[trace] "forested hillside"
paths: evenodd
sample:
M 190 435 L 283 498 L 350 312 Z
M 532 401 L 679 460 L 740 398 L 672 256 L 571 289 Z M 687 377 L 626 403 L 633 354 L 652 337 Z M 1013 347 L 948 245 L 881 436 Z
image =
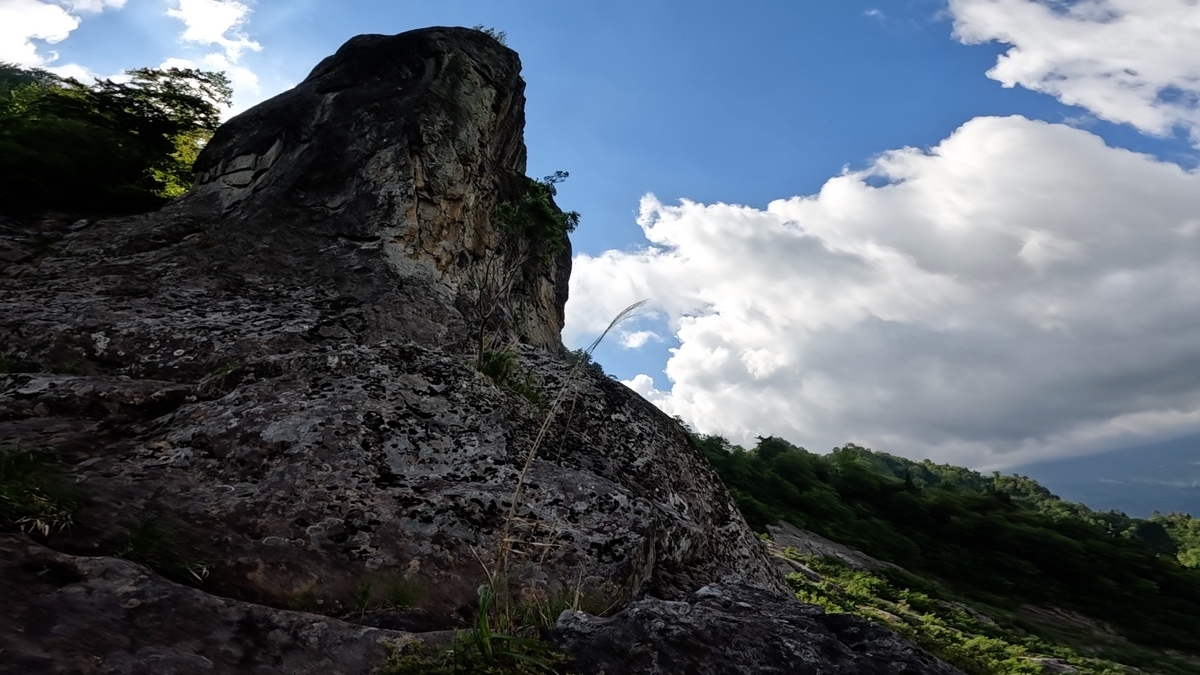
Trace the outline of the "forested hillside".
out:
M 1099 512 L 1059 499 L 1028 477 L 984 474 L 958 467 L 913 461 L 849 445 L 822 457 L 777 438 L 765 438 L 748 451 L 716 436 L 698 436 L 695 440 L 731 490 L 751 526 L 761 531 L 780 519 L 899 566 L 956 596 L 1005 613 L 1029 606 L 1074 611 L 1113 627 L 1121 636 L 1147 648 L 1200 654 L 1200 570 L 1194 569 L 1200 544 L 1200 526 L 1186 513 L 1139 520 L 1117 512 Z M 912 590 L 919 585 L 912 577 L 892 575 L 891 584 Z M 1147 659 L 1144 653 L 1117 659 L 1129 663 Z

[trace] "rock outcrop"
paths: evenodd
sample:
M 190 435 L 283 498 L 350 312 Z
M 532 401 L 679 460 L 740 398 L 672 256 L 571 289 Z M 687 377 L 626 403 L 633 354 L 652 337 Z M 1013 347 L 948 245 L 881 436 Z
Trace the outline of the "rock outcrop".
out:
M 0 579 L 4 580 L 5 611 L 0 614 L 0 673 L 54 675 L 93 673 L 100 675 L 147 675 L 205 673 L 233 673 L 315 675 L 358 675 L 370 671 L 383 661 L 389 649 L 402 647 L 415 639 L 406 634 L 353 624 L 317 615 L 276 609 L 223 598 L 165 580 L 139 565 L 120 559 L 74 557 L 51 551 L 19 535 L 0 535 Z
M 460 308 L 465 280 L 502 237 L 488 218 L 524 181 L 523 90 L 517 55 L 476 30 L 432 29 L 392 37 L 360 36 L 320 64 L 302 84 L 222 125 L 198 160 L 199 184 L 190 195 L 155 214 L 98 223 L 67 233 L 43 258 L 4 269 L 0 338 L 12 371 L 0 383 L 3 438 L 50 452 L 71 465 L 88 499 L 75 527 L 49 539 L 60 550 L 88 554 L 117 552 L 130 532 L 149 521 L 170 523 L 189 556 L 209 563 L 205 587 L 223 595 L 281 607 L 303 598 L 346 610 L 364 577 L 399 574 L 427 590 L 426 603 L 444 612 L 473 601 L 507 512 L 516 480 L 546 410 L 476 372 L 471 316 Z M 584 585 L 616 602 L 647 592 L 678 598 L 732 570 L 769 587 L 779 582 L 728 496 L 677 424 L 617 383 L 586 369 L 531 469 L 513 533 L 537 584 Z M 572 368 L 561 358 L 559 336 L 568 269 L 566 259 L 533 262 L 503 311 L 519 319 L 521 371 L 546 401 L 565 384 Z
M 613 675 L 631 673 L 650 675 L 702 675 L 790 673 L 797 675 L 958 675 L 960 671 L 940 661 L 888 629 L 851 615 L 825 613 L 822 609 L 745 584 L 721 583 L 703 587 L 684 601 L 638 600 L 610 618 L 598 618 L 578 612 L 564 613 L 554 634 L 554 641 L 573 657 L 583 675 Z
M 72 525 L 37 537 L 58 554 L 5 541 L 5 565 L 68 581 L 15 596 L 3 580 L 13 617 L 32 625 L 48 612 L 104 613 L 107 602 L 124 603 L 118 581 L 178 604 L 178 612 L 213 617 L 213 631 L 231 621 L 287 638 L 270 649 L 319 649 L 334 642 L 351 664 L 370 659 L 379 636 L 327 620 L 306 633 L 296 608 L 359 621 L 390 585 L 416 599 L 427 630 L 459 622 L 498 563 L 501 534 L 507 532 L 509 584 L 539 593 L 576 592 L 607 608 L 646 596 L 676 601 L 728 577 L 775 595 L 787 593 L 780 576 L 711 469 L 678 424 L 618 382 L 566 363 L 559 339 L 570 264 L 569 245 L 556 255 L 519 258 L 491 217 L 495 207 L 525 191 L 524 94 L 517 55 L 477 30 L 435 28 L 396 35 L 355 37 L 295 88 L 236 117 L 221 127 L 197 161 L 199 182 L 193 192 L 153 214 L 49 229 L 7 251 L 0 276 L 0 439 L 60 465 L 82 497 Z M 512 373 L 499 386 L 477 368 L 480 326 L 507 351 Z M 480 271 L 495 263 L 519 273 L 483 319 L 477 310 Z M 213 659 L 201 642 L 150 642 L 148 652 Z M 68 622 L 44 635 L 26 629 L 17 640 L 52 649 L 82 624 Z M 509 521 L 515 485 L 549 413 L 551 422 Z M 141 561 L 196 590 L 182 589 L 120 561 L 68 556 L 117 556 Z M 120 672 L 132 652 L 104 654 L 95 672 Z M 112 608 L 131 622 L 164 620 L 165 603 L 143 614 Z M 560 410 L 547 403 L 562 391 L 569 399 Z M 233 631 L 230 650 L 249 649 Z M 0 646 L 10 655 L 38 650 Z
M 859 551 L 825 538 L 812 532 L 798 528 L 784 521 L 780 521 L 772 525 L 766 526 L 772 540 L 768 547 L 775 558 L 782 558 L 793 564 L 799 564 L 786 558 L 783 554 L 786 549 L 794 549 L 799 555 L 823 558 L 836 558 L 852 570 L 871 570 L 886 569 L 901 570 L 899 566 L 879 560 Z

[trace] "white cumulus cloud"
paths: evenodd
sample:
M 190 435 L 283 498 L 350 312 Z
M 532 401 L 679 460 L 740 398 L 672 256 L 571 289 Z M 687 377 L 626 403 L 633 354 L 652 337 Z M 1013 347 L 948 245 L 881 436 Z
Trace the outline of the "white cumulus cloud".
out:
M 229 76 L 234 96 L 233 104 L 228 114 L 237 113 L 262 99 L 262 91 L 258 74 L 240 61 L 246 51 L 262 51 L 262 45 L 252 39 L 244 32 L 252 10 L 248 5 L 236 0 L 176 0 L 175 6 L 167 11 L 168 15 L 183 22 L 184 30 L 180 36 L 181 41 L 205 47 L 218 47 L 220 51 L 212 51 L 196 59 L 173 57 L 162 63 L 163 67 L 186 67 L 225 72 Z
M 661 342 L 662 338 L 657 333 L 647 330 L 620 333 L 619 340 L 620 345 L 627 349 L 639 349 L 652 341 Z
M 13 63 L 23 67 L 41 67 L 66 77 L 75 77 L 82 80 L 94 78 L 94 74 L 83 66 L 76 64 L 54 65 L 59 58 L 58 53 L 52 50 L 44 51 L 37 41 L 50 45 L 61 43 L 81 24 L 80 14 L 93 14 L 108 9 L 121 9 L 127 0 L 0 0 L 0 62 Z
M 63 0 L 62 4 L 74 12 L 81 13 L 98 13 L 106 9 L 119 9 L 125 6 L 127 0 Z
M 247 36 L 243 31 L 251 11 L 249 6 L 235 0 L 177 0 L 177 7 L 168 10 L 168 15 L 185 23 L 185 29 L 181 36 L 182 41 L 206 45 L 216 45 L 222 48 L 227 58 L 232 62 L 236 62 L 245 50 L 258 51 L 262 49 L 261 45 Z
M 1200 142 L 1200 32 L 1200 4 L 1195 0 L 1082 0 L 1067 2 L 1044 0 L 949 0 L 949 12 L 953 19 L 955 36 L 965 43 L 1001 42 L 1012 46 L 987 74 L 1007 87 L 1020 86 L 1052 95 L 1065 103 L 1080 106 L 1109 121 L 1128 123 L 1146 133 L 1165 135 L 1180 126 L 1190 130 L 1194 139 Z
M 566 337 L 572 343 L 602 330 L 609 318 L 633 300 L 650 296 L 680 342 L 667 364 L 668 383 L 641 375 L 626 384 L 701 431 L 722 433 L 744 442 L 759 434 L 778 434 L 819 452 L 852 441 L 890 452 L 981 466 L 1008 466 L 1038 458 L 1107 449 L 1133 440 L 1200 430 L 1200 173 L 1104 144 L 1100 138 L 1077 128 L 1009 117 L 973 119 L 929 152 L 910 148 L 884 153 L 868 169 L 833 177 L 816 194 L 772 202 L 765 209 L 723 204 L 665 204 L 647 194 L 639 220 L 648 242 L 644 250 L 577 257 L 572 277 Z
M 8 62 L 27 67 L 43 66 L 57 58 L 54 53 L 42 54 L 33 40 L 40 40 L 50 44 L 56 44 L 66 39 L 80 24 L 80 19 L 59 5 L 38 0 L 0 0 L 0 62 Z

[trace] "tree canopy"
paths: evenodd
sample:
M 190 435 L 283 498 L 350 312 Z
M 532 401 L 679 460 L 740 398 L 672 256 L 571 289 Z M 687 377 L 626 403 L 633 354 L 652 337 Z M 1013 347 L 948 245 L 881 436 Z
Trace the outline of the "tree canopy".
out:
M 219 124 L 221 106 L 230 103 L 231 90 L 225 74 L 189 69 L 135 69 L 118 80 L 104 79 L 88 85 L 43 71 L 0 63 L 0 207 L 3 215 L 28 216 L 50 211 L 103 215 L 129 214 L 149 210 L 187 191 L 193 183 L 192 165 L 197 154 Z

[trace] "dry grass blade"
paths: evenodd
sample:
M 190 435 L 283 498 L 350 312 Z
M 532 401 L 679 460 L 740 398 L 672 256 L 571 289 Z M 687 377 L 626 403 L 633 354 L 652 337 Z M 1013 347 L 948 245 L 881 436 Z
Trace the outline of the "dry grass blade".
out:
M 510 549 L 509 538 L 512 524 L 515 519 L 519 501 L 527 475 L 555 416 L 560 408 L 568 391 L 577 381 L 585 364 L 582 358 L 571 370 L 566 381 L 560 387 L 550 405 L 536 436 L 527 453 L 512 496 L 510 506 L 499 541 L 498 562 L 498 570 L 502 575 L 507 565 L 507 560 Z M 589 357 L 615 327 L 632 316 L 635 312 L 646 304 L 649 300 L 642 300 L 628 306 L 615 317 L 601 334 L 590 345 L 584 352 Z

